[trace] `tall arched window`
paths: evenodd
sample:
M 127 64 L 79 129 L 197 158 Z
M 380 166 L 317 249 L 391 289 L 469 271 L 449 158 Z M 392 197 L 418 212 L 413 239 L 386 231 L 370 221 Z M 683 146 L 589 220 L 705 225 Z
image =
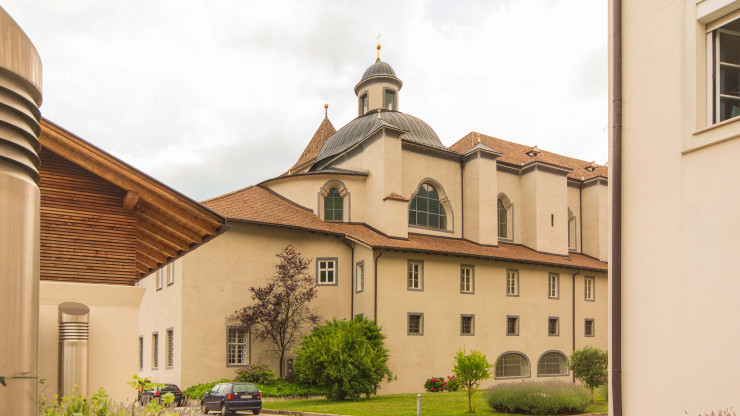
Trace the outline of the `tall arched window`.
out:
M 502 200 L 498 198 L 498 207 L 497 211 L 498 215 L 498 237 L 503 238 L 507 238 L 507 231 L 508 227 L 507 212 L 506 208 Z
M 529 363 L 528 359 L 522 354 L 515 352 L 510 352 L 502 355 L 496 362 L 494 372 L 496 378 L 511 377 L 529 377 L 530 374 Z
M 343 199 L 340 193 L 336 188 L 332 188 L 324 198 L 324 220 L 329 221 L 343 221 Z
M 548 376 L 567 375 L 568 373 L 566 357 L 561 352 L 555 351 L 549 351 L 542 355 L 539 360 L 537 370 L 538 376 Z
M 427 226 L 442 229 L 447 229 L 447 220 L 445 210 L 440 201 L 439 194 L 435 188 L 429 184 L 425 183 L 420 186 L 415 198 L 410 202 L 409 217 L 409 224 L 414 225 Z

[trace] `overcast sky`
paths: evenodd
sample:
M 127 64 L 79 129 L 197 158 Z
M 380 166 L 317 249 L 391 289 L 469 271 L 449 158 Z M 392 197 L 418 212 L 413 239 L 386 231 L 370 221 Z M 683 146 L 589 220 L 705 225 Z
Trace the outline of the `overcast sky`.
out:
M 215 0 L 207 1 L 3 0 L 2 5 L 33 41 L 43 61 L 43 116 L 191 197 L 200 201 L 279 175 L 293 165 L 324 117 L 323 103 L 329 102 L 329 118 L 337 129 L 358 116 L 353 87 L 376 56 L 376 36 L 381 33 L 381 59 L 391 64 L 404 84 L 399 96 L 400 110 L 426 120 L 447 147 L 473 131 L 603 164 L 607 162 L 607 0 L 551 0 L 275 1 Z

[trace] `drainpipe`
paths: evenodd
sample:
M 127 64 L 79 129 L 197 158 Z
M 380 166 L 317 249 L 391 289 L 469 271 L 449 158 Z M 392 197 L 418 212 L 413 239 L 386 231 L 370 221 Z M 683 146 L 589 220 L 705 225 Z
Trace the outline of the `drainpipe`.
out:
M 34 416 L 38 414 L 38 352 L 39 306 L 40 191 L 37 184 L 40 180 L 38 169 L 40 162 L 38 154 L 41 116 L 38 108 L 41 104 L 42 66 L 36 49 L 14 20 L 0 6 L 0 84 L 3 90 L 0 96 L 0 165 L 0 358 L 0 406 L 4 415 Z
M 374 319 L 377 323 L 378 300 L 378 259 L 384 254 L 381 248 L 380 253 L 374 260 Z
M 465 238 L 464 231 L 464 220 L 465 216 L 464 205 L 464 171 L 465 163 L 464 158 L 461 157 L 460 161 L 461 171 L 461 213 L 460 217 L 461 225 L 461 237 L 464 241 Z
M 356 270 L 354 259 L 354 254 L 355 250 L 354 248 L 354 244 L 350 242 L 344 241 L 345 244 L 350 248 L 351 252 L 351 272 L 350 270 L 351 280 L 350 288 L 351 296 L 350 316 L 349 320 L 354 320 L 354 293 L 355 293 L 354 289 L 356 284 L 355 280 L 357 277 L 355 274 L 355 268 Z
M 622 138 L 622 0 L 612 0 L 612 74 L 612 153 L 610 181 L 612 185 L 611 251 L 611 273 L 610 277 L 612 294 L 611 305 L 612 326 L 611 331 L 612 342 L 611 347 L 611 384 L 610 388 L 613 416 L 622 416 L 622 373 L 621 339 L 622 331 L 621 319 L 622 309 L 621 282 L 622 275 L 621 260 L 622 229 L 621 224 L 621 204 Z
M 572 327 L 571 325 L 572 331 L 572 352 L 575 352 L 576 347 L 576 343 L 575 314 L 575 279 L 577 275 L 581 273 L 581 269 L 572 275 Z M 576 382 L 574 374 L 573 375 L 573 383 Z

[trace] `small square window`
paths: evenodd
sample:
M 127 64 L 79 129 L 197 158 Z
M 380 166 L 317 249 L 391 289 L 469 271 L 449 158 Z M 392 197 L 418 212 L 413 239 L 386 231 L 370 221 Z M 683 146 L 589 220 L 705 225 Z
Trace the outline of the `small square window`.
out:
M 423 335 L 423 313 L 408 313 L 407 318 L 408 322 L 407 323 L 407 335 Z
M 423 261 L 413 260 L 408 260 L 408 268 L 407 289 L 410 290 L 423 291 Z
M 518 336 L 519 334 L 519 317 L 517 316 L 507 316 L 507 320 L 506 335 L 509 336 Z
M 164 270 L 160 269 L 155 272 L 156 290 L 161 290 L 163 287 L 163 271 Z
M 595 281 L 594 277 L 585 277 L 584 284 L 584 292 L 585 300 L 590 301 L 594 301 L 595 299 Z
M 364 262 L 361 261 L 356 264 L 356 278 L 357 286 L 356 290 L 358 293 L 364 291 L 365 280 L 364 279 Z
M 587 337 L 594 337 L 595 335 L 595 326 L 594 319 L 588 318 L 590 319 L 585 319 L 585 326 L 584 330 L 586 338 Z
M 506 280 L 506 292 L 507 296 L 519 296 L 519 271 L 512 269 L 507 269 Z
M 316 262 L 317 268 L 317 285 L 337 285 L 337 258 L 317 258 Z
M 465 335 L 470 336 L 474 335 L 475 323 L 475 315 L 461 315 L 461 329 L 460 331 L 461 335 Z
M 548 299 L 559 299 L 559 274 L 555 273 L 549 273 L 548 278 Z
M 467 294 L 474 294 L 474 266 L 470 265 L 462 265 L 460 275 L 460 293 Z
M 558 336 L 559 334 L 559 318 L 555 317 L 549 317 L 548 320 L 548 335 L 551 336 Z

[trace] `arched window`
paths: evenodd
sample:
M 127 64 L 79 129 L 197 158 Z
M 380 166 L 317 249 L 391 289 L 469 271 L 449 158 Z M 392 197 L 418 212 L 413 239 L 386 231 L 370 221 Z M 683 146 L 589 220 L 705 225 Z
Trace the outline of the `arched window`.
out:
M 494 373 L 496 378 L 513 377 L 529 377 L 530 373 L 529 362 L 524 354 L 513 352 L 502 354 L 496 362 Z
M 543 354 L 538 361 L 537 374 L 539 376 L 547 376 L 568 375 L 567 360 L 562 352 L 554 351 L 550 351 Z
M 324 221 L 343 221 L 343 198 L 337 188 L 332 188 L 324 198 Z
M 498 236 L 501 238 L 507 238 L 508 223 L 507 216 L 507 211 L 505 206 L 502 200 L 498 198 L 498 211 L 497 209 L 498 215 Z
M 435 188 L 429 184 L 425 183 L 420 186 L 416 195 L 410 204 L 409 215 L 409 224 L 414 225 L 427 226 L 442 229 L 447 229 L 447 220 L 445 210 L 440 201 L 439 194 Z

